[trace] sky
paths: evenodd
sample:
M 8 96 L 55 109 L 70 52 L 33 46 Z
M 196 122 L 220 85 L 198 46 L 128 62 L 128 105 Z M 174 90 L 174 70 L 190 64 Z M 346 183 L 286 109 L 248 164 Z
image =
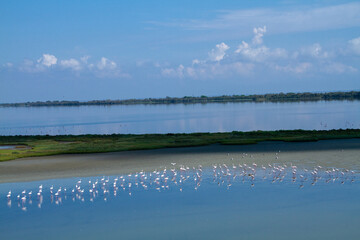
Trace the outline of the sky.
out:
M 69 100 L 120 99 L 157 97 L 208 96 L 241 94 L 291 92 L 315 92 L 360 90 L 360 1 L 317 0 L 284 1 L 234 0 L 181 1 L 139 0 L 126 1 L 94 0 L 33 0 L 1 0 L 0 8 L 0 103 L 57 100 Z

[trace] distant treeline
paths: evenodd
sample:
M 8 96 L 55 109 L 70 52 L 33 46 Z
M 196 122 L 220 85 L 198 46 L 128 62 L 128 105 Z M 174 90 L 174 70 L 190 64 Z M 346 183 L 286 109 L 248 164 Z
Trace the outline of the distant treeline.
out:
M 336 100 L 360 100 L 360 91 L 351 91 L 349 92 L 339 92 L 317 93 L 303 92 L 305 93 L 285 93 L 267 94 L 245 95 L 232 95 L 214 96 L 210 97 L 202 95 L 201 97 L 186 96 L 179 98 L 175 97 L 157 98 L 134 99 L 120 100 L 95 100 L 83 102 L 79 101 L 52 101 L 40 102 L 10 103 L 0 104 L 1 107 L 27 107 L 50 106 L 70 106 L 93 105 L 121 105 L 144 104 L 184 104 L 207 103 L 216 103 L 239 102 L 286 102 L 309 101 L 318 101 L 323 100 L 327 101 Z

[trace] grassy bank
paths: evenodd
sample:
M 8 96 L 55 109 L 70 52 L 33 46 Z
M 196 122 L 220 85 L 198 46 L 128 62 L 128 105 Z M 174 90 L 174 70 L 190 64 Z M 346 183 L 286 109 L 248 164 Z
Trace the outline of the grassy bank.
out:
M 42 156 L 62 154 L 70 154 L 112 152 L 121 151 L 155 149 L 164 148 L 183 147 L 198 146 L 214 144 L 226 144 L 230 145 L 253 144 L 263 141 L 284 141 L 288 142 L 313 141 L 331 139 L 360 138 L 360 129 L 348 129 L 346 130 L 312 131 L 298 130 L 264 131 L 242 132 L 212 133 L 174 134 L 153 134 L 133 135 L 129 134 L 125 135 L 120 134 L 108 135 L 80 135 L 76 136 L 72 135 L 46 136 L 0 136 L 0 145 L 17 145 L 16 149 L 4 149 L 0 150 L 0 161 L 4 161 L 9 160 L 26 157 Z

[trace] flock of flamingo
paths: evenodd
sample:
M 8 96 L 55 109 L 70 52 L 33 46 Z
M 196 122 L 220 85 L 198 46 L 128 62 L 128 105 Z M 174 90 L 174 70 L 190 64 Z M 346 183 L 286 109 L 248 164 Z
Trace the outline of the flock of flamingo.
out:
M 257 182 L 264 181 L 268 181 L 272 183 L 279 183 L 283 182 L 297 184 L 300 190 L 308 183 L 309 186 L 317 184 L 318 182 L 327 183 L 353 183 L 358 177 L 357 172 L 348 169 L 328 168 L 317 166 L 312 169 L 300 168 L 291 164 L 271 164 L 258 166 L 256 163 L 248 164 L 244 163 L 240 164 L 233 164 L 229 166 L 225 164 L 216 164 L 211 167 L 204 168 L 200 165 L 196 167 L 191 167 L 172 163 L 170 169 L 165 168 L 148 172 L 142 171 L 132 174 L 108 177 L 79 179 L 72 188 L 61 186 L 56 188 L 52 185 L 46 188 L 42 184 L 37 187 L 37 189 L 27 190 L 15 194 L 10 190 L 6 196 L 8 208 L 12 206 L 12 201 L 16 201 L 18 207 L 25 211 L 27 210 L 27 206 L 32 205 L 34 201 L 40 209 L 45 197 L 57 205 L 61 204 L 63 200 L 70 199 L 83 202 L 86 200 L 92 202 L 99 197 L 106 201 L 112 196 L 117 197 L 122 191 L 131 197 L 135 189 L 162 191 L 172 189 L 176 189 L 180 191 L 193 189 L 198 190 L 202 183 L 209 184 L 216 184 L 220 187 L 226 187 L 228 190 L 235 182 L 248 183 L 253 188 Z

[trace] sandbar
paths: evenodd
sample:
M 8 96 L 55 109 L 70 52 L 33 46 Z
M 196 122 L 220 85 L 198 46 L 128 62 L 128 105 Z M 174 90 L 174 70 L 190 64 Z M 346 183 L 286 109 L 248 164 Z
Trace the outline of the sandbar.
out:
M 106 153 L 84 154 L 71 154 L 18 159 L 10 161 L 0 162 L 0 183 L 32 181 L 58 178 L 81 177 L 109 175 L 118 175 L 138 172 L 142 170 L 147 171 L 152 171 L 156 169 L 171 168 L 175 162 L 175 167 L 182 165 L 193 167 L 200 165 L 204 167 L 209 167 L 214 164 L 222 164 L 257 163 L 259 166 L 271 164 L 292 164 L 308 168 L 320 166 L 330 168 L 334 167 L 337 168 L 349 169 L 360 172 L 360 139 L 342 139 L 340 140 L 323 140 L 315 142 L 283 142 L 279 141 L 261 142 L 257 144 L 247 145 L 213 145 L 197 147 L 177 148 L 168 148 L 162 149 L 118 152 Z

